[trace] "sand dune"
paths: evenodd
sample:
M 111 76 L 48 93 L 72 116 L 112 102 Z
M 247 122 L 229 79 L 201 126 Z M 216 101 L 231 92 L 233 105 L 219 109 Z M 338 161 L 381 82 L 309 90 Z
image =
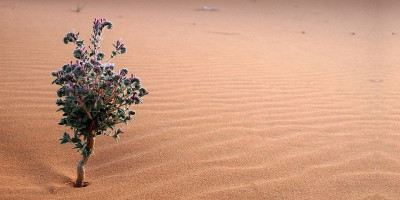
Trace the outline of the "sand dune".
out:
M 76 2 L 4 0 L 0 2 L 1 19 L 0 42 L 0 167 L 0 199 L 276 199 L 317 200 L 330 199 L 356 199 L 361 200 L 400 199 L 400 100 L 399 79 L 400 3 L 393 1 L 299 1 L 295 0 L 275 1 L 250 0 L 214 1 L 81 1 L 85 6 L 81 12 L 75 13 Z M 78 189 L 72 187 L 70 181 L 75 179 L 75 168 L 80 156 L 68 145 L 60 145 L 58 140 L 66 129 L 57 125 L 61 115 L 55 112 L 56 86 L 50 84 L 52 80 L 50 72 L 72 59 L 72 46 L 62 44 L 62 36 L 73 28 L 81 32 L 82 38 L 89 38 L 93 17 L 105 17 L 114 23 L 114 28 L 104 34 L 103 48 L 109 53 L 112 42 L 122 37 L 128 48 L 128 53 L 114 60 L 118 68 L 125 67 L 139 76 L 151 94 L 144 99 L 144 104 L 136 107 L 137 113 L 134 122 L 124 128 L 125 132 L 118 144 L 108 137 L 98 138 L 96 153 L 87 164 L 87 180 L 92 183 L 89 187 Z M 203 10 L 203 6 L 216 7 L 216 11 Z

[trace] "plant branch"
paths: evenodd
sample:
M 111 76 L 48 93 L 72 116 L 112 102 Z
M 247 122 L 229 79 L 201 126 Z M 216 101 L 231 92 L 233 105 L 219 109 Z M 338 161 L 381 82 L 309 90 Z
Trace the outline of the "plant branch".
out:
M 87 114 L 90 119 L 93 119 L 90 113 L 90 111 L 89 113 L 85 105 L 82 100 L 83 99 L 77 98 L 77 100 L 81 106 Z

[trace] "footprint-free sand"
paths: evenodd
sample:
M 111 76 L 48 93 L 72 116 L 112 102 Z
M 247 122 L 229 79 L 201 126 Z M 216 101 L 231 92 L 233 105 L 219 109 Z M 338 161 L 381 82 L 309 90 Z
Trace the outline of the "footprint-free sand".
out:
M 294 0 L 273 1 L 251 0 L 188 1 L 184 0 L 157 1 L 79 1 L 83 8 L 79 13 L 75 12 L 78 1 L 43 1 L 1 0 L 0 8 L 0 199 L 189 199 L 342 200 L 395 200 L 400 198 L 400 3 L 395 1 L 359 0 L 346 1 Z M 80 154 L 71 149 L 73 144 L 60 145 L 58 140 L 67 129 L 58 125 L 61 114 L 56 112 L 57 86 L 50 84 L 52 80 L 50 73 L 72 60 L 73 45 L 64 45 L 62 39 L 66 33 L 75 28 L 87 42 L 92 30 L 92 22 L 95 17 L 105 17 L 114 23 L 114 28 L 104 32 L 103 50 L 107 54 L 111 51 L 112 43 L 122 37 L 128 49 L 127 54 L 118 57 L 113 61 L 119 69 L 125 67 L 142 79 L 143 84 L 150 92 L 142 105 L 134 106 L 137 113 L 132 124 L 122 127 L 125 131 L 118 143 L 106 136 L 97 138 L 95 155 L 90 158 L 86 172 L 90 186 L 78 189 L 72 187 Z

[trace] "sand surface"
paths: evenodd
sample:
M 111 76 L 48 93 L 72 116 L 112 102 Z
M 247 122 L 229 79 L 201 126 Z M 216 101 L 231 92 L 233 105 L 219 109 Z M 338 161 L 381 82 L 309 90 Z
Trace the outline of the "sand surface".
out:
M 301 200 L 348 199 L 367 200 L 400 199 L 400 13 L 400 3 L 393 1 L 364 0 L 356 1 L 289 0 L 279 1 L 246 0 L 206 1 L 146 1 L 81 1 L 85 6 L 80 13 L 73 12 L 78 1 L 43 1 L 1 0 L 0 6 L 0 199 L 232 199 Z M 73 47 L 62 43 L 63 36 L 73 28 L 81 32 L 82 39 L 88 39 L 94 17 L 105 17 L 114 23 L 114 29 L 105 32 L 103 45 L 106 53 L 111 49 L 111 43 L 122 37 L 128 48 L 128 53 L 114 60 L 118 68 L 126 67 L 140 77 L 151 94 L 144 98 L 144 104 L 135 107 L 137 114 L 134 122 L 127 126 L 118 144 L 108 137 L 97 138 L 96 155 L 91 158 L 87 166 L 87 180 L 92 183 L 88 188 L 74 189 L 69 182 L 75 179 L 76 167 L 80 154 L 71 149 L 72 144 L 60 145 L 58 140 L 67 129 L 58 125 L 61 113 L 56 113 L 56 85 L 52 85 L 50 73 L 71 60 Z M 202 6 L 217 7 L 216 11 L 201 10 Z

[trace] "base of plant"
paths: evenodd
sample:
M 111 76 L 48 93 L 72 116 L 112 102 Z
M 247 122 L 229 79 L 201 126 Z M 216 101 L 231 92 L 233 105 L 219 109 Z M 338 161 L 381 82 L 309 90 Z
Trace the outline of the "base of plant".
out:
M 88 182 L 83 182 L 82 186 L 81 187 L 77 187 L 75 181 L 74 183 L 74 187 L 76 188 L 80 188 L 89 186 L 91 184 Z

